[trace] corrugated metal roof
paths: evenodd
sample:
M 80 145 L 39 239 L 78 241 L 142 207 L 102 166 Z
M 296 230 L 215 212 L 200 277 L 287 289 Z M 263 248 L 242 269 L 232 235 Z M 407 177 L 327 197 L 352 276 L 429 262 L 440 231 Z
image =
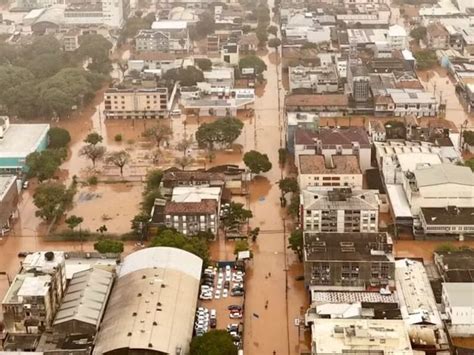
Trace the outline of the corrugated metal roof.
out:
M 435 165 L 425 169 L 418 169 L 414 171 L 418 187 L 438 185 L 452 183 L 457 184 L 474 186 L 474 175 L 470 168 L 447 163 L 442 163 L 444 164 Z

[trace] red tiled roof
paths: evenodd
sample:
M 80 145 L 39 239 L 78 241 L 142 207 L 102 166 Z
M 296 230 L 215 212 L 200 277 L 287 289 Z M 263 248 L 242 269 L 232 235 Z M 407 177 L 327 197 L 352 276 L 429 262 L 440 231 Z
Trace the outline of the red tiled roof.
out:
M 322 128 L 319 132 L 315 132 L 299 128 L 295 133 L 295 144 L 306 144 L 304 145 L 313 144 L 317 140 L 321 141 L 322 145 L 349 145 L 353 142 L 358 142 L 361 146 L 365 145 L 369 146 L 370 144 L 367 134 L 364 128 L 360 127 L 350 127 L 348 128 L 333 129 L 329 128 Z
M 334 95 L 310 95 L 296 94 L 294 95 L 288 95 L 285 100 L 285 104 L 288 106 L 348 106 L 348 97 L 345 95 L 336 94 Z
M 217 200 L 205 199 L 200 202 L 176 202 L 170 201 L 166 203 L 164 211 L 165 214 L 213 214 L 217 213 Z

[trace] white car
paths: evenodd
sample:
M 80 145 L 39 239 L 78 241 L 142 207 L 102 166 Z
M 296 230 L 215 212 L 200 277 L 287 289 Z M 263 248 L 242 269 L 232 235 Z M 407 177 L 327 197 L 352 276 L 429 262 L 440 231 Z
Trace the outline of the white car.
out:
M 206 294 L 201 294 L 200 297 L 201 300 L 210 300 L 214 297 L 212 297 L 212 293 L 204 293 Z
M 222 293 L 222 297 L 225 298 L 229 297 L 228 296 L 228 289 L 224 289 Z
M 216 289 L 222 289 L 223 283 L 221 280 L 219 280 L 216 285 Z
M 220 280 L 221 282 L 224 278 L 224 275 L 221 271 L 218 275 L 218 282 Z
M 233 312 L 229 314 L 229 318 L 234 319 L 241 319 L 242 317 L 242 313 L 240 312 Z
M 221 291 L 219 289 L 215 291 L 215 295 L 214 298 L 216 299 L 220 299 L 221 295 Z
M 230 282 L 231 280 L 231 275 L 229 274 L 230 275 L 226 275 L 225 280 L 226 281 Z

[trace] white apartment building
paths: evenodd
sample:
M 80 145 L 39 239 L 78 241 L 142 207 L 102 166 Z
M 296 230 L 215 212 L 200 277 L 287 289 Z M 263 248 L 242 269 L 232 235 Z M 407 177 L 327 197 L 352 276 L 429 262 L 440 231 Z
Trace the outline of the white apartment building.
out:
M 220 67 L 215 67 L 208 71 L 203 72 L 205 82 L 209 83 L 212 88 L 226 88 L 230 90 L 234 87 L 234 68 Z
M 113 28 L 121 28 L 129 14 L 130 10 L 130 4 L 129 0 L 105 0 L 95 3 L 75 3 L 68 6 L 64 12 L 64 18 L 66 25 L 106 25 Z
M 313 93 L 333 93 L 339 91 L 339 80 L 337 70 L 334 65 L 327 65 L 329 66 L 313 67 L 308 67 L 300 66 L 288 68 L 289 72 L 289 84 L 290 92 L 300 89 L 309 90 Z
M 387 38 L 389 42 L 391 49 L 396 50 L 402 50 L 407 48 L 408 40 L 408 36 L 406 31 L 405 28 L 399 25 L 393 25 L 389 27 L 389 30 L 387 34 Z
M 188 23 L 185 21 L 161 20 L 152 23 L 151 29 L 160 32 L 168 38 L 168 50 L 171 52 L 188 52 L 192 46 L 192 42 L 189 37 Z
M 378 232 L 379 210 L 379 204 L 378 191 L 374 190 L 353 190 L 349 188 L 335 188 L 310 186 L 303 190 L 301 194 L 301 222 L 302 228 L 306 231 L 312 231 L 324 233 L 330 232 L 339 233 L 353 233 Z
M 164 118 L 169 110 L 168 107 L 168 92 L 167 88 L 132 88 L 110 88 L 105 93 L 105 114 L 106 118 L 126 119 L 149 118 Z
M 467 325 L 474 326 L 474 283 L 466 282 L 450 282 L 442 284 L 442 301 L 445 312 L 449 318 L 450 324 L 454 326 L 459 325 Z
M 424 117 L 426 116 L 430 117 L 438 115 L 439 105 L 435 96 L 429 92 L 413 89 L 387 89 L 387 92 L 390 96 L 395 106 L 393 114 L 396 116 L 409 116 Z
M 298 168 L 299 170 L 298 179 L 300 188 L 304 189 L 310 186 L 321 186 L 348 187 L 358 189 L 362 189 L 363 177 L 357 157 L 352 155 L 337 155 L 327 158 L 321 155 L 300 155 Z

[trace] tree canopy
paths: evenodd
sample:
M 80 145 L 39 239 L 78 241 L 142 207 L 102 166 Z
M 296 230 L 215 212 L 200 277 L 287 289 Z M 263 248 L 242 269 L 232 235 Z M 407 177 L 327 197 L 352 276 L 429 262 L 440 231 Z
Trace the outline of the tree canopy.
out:
M 267 70 L 267 67 L 264 61 L 257 56 L 255 55 L 249 55 L 244 57 L 239 60 L 239 69 L 246 68 L 254 68 L 255 70 L 255 74 L 260 74 Z
M 268 42 L 268 46 L 272 48 L 278 48 L 281 44 L 281 40 L 278 38 L 271 38 Z
M 279 181 L 279 187 L 283 195 L 290 192 L 294 192 L 292 193 L 298 192 L 299 188 L 298 183 L 296 178 L 292 177 L 288 177 Z
M 246 223 L 249 219 L 253 217 L 252 211 L 245 209 L 243 203 L 231 202 L 229 207 L 224 213 L 222 218 L 222 222 L 224 226 L 229 227 L 234 226 L 237 224 L 241 224 Z
M 216 145 L 225 145 L 227 146 L 233 143 L 240 135 L 244 124 L 238 119 L 234 117 L 227 117 L 225 118 L 219 119 L 211 123 L 205 123 L 200 125 L 195 135 L 197 141 L 200 147 L 203 147 L 213 151 Z
M 41 182 L 52 178 L 59 167 L 65 159 L 67 155 L 67 151 L 63 148 L 61 149 L 47 149 L 43 151 L 30 153 L 26 158 L 26 165 L 28 169 L 28 177 L 35 177 Z
M 78 216 L 74 215 L 72 215 L 65 219 L 65 222 L 71 230 L 73 230 L 79 225 L 83 222 L 83 217 Z
M 87 145 L 82 147 L 79 151 L 79 155 L 87 158 L 91 160 L 94 168 L 95 166 L 97 161 L 101 160 L 105 155 L 106 153 L 106 149 L 104 146 L 89 144 Z
M 265 172 L 269 171 L 272 167 L 272 165 L 267 155 L 254 150 L 252 150 L 244 154 L 243 160 L 245 164 L 253 174 L 260 174 L 261 172 Z
M 196 65 L 198 66 L 201 71 L 208 71 L 212 69 L 212 63 L 210 59 L 206 58 L 196 58 L 195 61 Z
M 414 57 L 416 58 L 417 64 L 417 68 L 424 70 L 431 68 L 436 65 L 437 61 L 437 57 L 435 51 L 430 49 L 423 49 L 425 50 L 421 50 L 414 53 Z
M 65 148 L 70 143 L 71 139 L 70 133 L 69 133 L 66 129 L 58 127 L 53 127 L 49 129 L 48 133 L 48 137 L 49 141 L 48 148 L 53 149 Z
M 288 248 L 294 251 L 297 255 L 300 261 L 302 261 L 303 251 L 303 232 L 299 229 L 292 232 L 289 238 L 289 244 Z
M 234 345 L 233 340 L 230 334 L 225 330 L 212 330 L 206 333 L 202 336 L 193 338 L 190 345 L 190 355 L 237 355 L 238 351 L 237 347 Z
M 423 26 L 417 26 L 410 31 L 410 36 L 416 40 L 419 44 L 420 41 L 425 39 L 427 34 L 427 28 Z
M 89 144 L 94 145 L 94 146 L 103 141 L 103 138 L 99 133 L 95 132 L 91 132 L 93 133 L 89 133 L 84 140 L 85 143 Z
M 115 240 L 109 239 L 102 239 L 94 243 L 94 249 L 100 253 L 119 253 L 123 252 L 124 248 L 124 246 L 123 242 Z
M 120 169 L 120 175 L 123 176 L 123 168 L 127 165 L 131 158 L 130 154 L 127 151 L 123 150 L 119 150 L 121 151 L 116 151 L 109 153 L 106 157 L 105 161 L 110 164 L 114 165 Z
M 169 247 L 173 247 L 187 251 L 203 259 L 203 264 L 208 265 L 209 255 L 207 241 L 196 237 L 190 237 L 171 229 L 166 229 L 162 231 L 155 237 L 153 239 L 150 246 L 155 247 L 164 246 Z
M 37 188 L 33 196 L 34 205 L 39 209 L 35 213 L 35 215 L 47 221 L 53 220 L 53 218 L 61 216 L 69 205 L 72 203 L 73 196 L 73 192 L 65 187 L 62 183 L 53 181 L 40 184 Z
M 198 82 L 204 82 L 204 76 L 202 71 L 192 66 L 187 66 L 189 67 L 183 68 L 171 69 L 165 72 L 163 76 L 163 80 L 171 82 L 179 81 L 181 86 L 194 86 Z

